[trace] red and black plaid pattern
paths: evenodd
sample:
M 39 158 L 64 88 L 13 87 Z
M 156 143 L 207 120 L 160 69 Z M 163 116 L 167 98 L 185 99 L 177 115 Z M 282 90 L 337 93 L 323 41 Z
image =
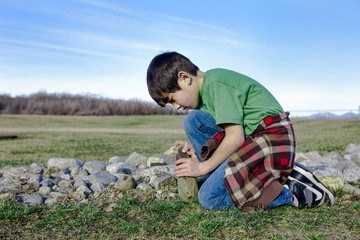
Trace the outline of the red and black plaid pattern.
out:
M 289 113 L 284 113 L 264 118 L 252 135 L 247 137 L 241 146 L 231 157 L 226 167 L 224 181 L 227 189 L 236 206 L 240 208 L 247 202 L 253 201 L 261 195 L 262 190 L 268 186 L 273 181 L 277 179 L 283 181 L 290 173 L 294 165 L 295 149 L 295 139 L 291 121 L 288 117 Z

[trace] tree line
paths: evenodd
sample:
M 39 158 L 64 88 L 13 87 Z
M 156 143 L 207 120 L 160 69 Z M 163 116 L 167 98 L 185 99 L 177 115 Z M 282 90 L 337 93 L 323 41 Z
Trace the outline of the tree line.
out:
M 154 103 L 135 99 L 129 100 L 117 100 L 105 98 L 90 94 L 82 95 L 73 95 L 65 93 L 54 93 L 50 94 L 45 92 L 39 92 L 27 96 L 26 95 L 13 97 L 7 94 L 0 94 L 0 114 L 28 114 L 51 115 L 121 115 L 169 115 L 182 114 L 183 112 L 178 111 L 171 106 L 161 107 Z

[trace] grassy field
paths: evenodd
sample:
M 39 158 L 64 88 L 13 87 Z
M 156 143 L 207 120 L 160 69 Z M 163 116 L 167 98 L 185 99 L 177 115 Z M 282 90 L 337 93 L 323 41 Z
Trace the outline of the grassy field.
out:
M 257 210 L 253 212 L 246 212 L 236 209 L 221 211 L 206 211 L 197 202 L 185 203 L 179 200 L 173 201 L 158 201 L 146 203 L 137 201 L 126 195 L 116 203 L 116 206 L 112 212 L 105 212 L 105 205 L 79 205 L 57 204 L 52 207 L 44 206 L 27 207 L 9 199 L 0 200 L 0 239 L 170 239 L 360 239 L 360 199 L 337 190 L 335 207 L 324 206 L 312 209 L 297 209 L 290 207 L 282 207 L 270 210 Z M 0 115 L 0 136 L 9 135 L 17 135 L 18 139 L 8 140 L 0 140 L 0 168 L 6 165 L 18 166 L 33 163 L 46 163 L 48 159 L 53 157 L 76 158 L 90 161 L 97 160 L 107 162 L 111 156 L 126 156 L 135 151 L 147 156 L 167 150 L 175 140 L 187 139 L 182 129 L 182 120 L 185 116 L 133 116 L 93 117 Z M 360 120 L 314 120 L 293 119 L 298 151 L 305 152 L 315 150 L 321 152 L 336 151 L 342 155 L 348 143 L 360 144 Z

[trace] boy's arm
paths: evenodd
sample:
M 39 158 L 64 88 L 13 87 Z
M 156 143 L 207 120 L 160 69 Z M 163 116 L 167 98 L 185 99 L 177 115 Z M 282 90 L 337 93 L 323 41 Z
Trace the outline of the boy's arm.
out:
M 200 162 L 194 152 L 190 153 L 191 158 L 185 158 L 177 160 L 176 164 L 178 165 L 175 169 L 174 174 L 178 176 L 189 176 L 196 177 L 204 175 L 212 171 L 218 167 L 222 163 L 241 146 L 245 139 L 244 135 L 243 126 L 238 124 L 227 124 L 223 126 L 225 131 L 225 136 L 223 140 L 219 146 L 210 158 L 206 161 Z

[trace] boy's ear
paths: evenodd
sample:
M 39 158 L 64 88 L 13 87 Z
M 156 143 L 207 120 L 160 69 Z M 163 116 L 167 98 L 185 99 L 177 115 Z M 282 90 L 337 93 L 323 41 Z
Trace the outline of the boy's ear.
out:
M 184 71 L 180 71 L 178 74 L 178 80 L 181 81 L 185 81 L 185 83 L 190 84 L 192 83 L 192 79 L 190 74 Z

